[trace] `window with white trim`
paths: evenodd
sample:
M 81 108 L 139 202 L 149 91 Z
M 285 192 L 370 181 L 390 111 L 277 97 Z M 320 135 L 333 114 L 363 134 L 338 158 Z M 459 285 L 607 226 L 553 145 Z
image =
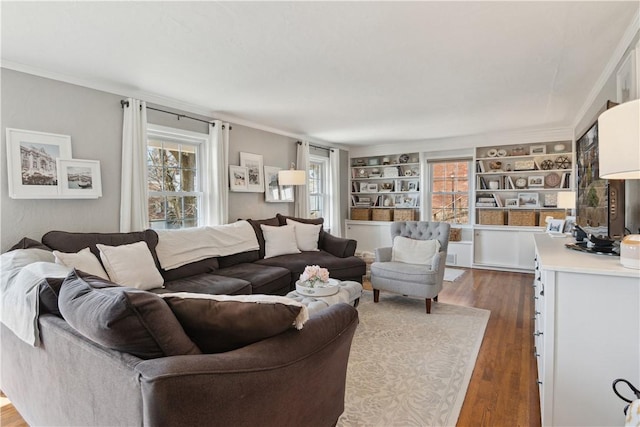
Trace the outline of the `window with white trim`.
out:
M 442 221 L 454 224 L 470 224 L 469 216 L 470 184 L 470 175 L 471 159 L 451 159 L 453 160 L 429 161 L 429 167 L 430 184 L 429 195 L 431 218 L 434 221 Z
M 202 210 L 203 202 L 202 181 L 203 170 L 201 166 L 202 152 L 205 143 L 208 139 L 209 135 L 152 125 L 148 125 L 147 134 L 147 175 L 149 204 L 148 211 L 150 227 L 154 229 L 172 229 L 202 226 Z
M 329 157 L 313 156 L 309 157 L 309 172 L 308 177 L 309 199 L 309 208 L 311 218 L 325 218 L 325 228 L 331 228 L 327 221 L 330 219 L 329 210 Z

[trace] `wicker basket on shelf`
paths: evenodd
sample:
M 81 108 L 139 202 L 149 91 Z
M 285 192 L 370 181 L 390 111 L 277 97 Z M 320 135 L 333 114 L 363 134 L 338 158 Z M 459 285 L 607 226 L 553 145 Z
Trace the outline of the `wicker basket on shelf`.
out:
M 395 209 L 393 216 L 393 220 L 396 221 L 414 221 L 416 217 L 416 211 L 413 209 Z
M 481 209 L 478 213 L 478 224 L 483 225 L 505 225 L 504 218 L 504 211 L 500 210 L 495 210 Z
M 450 228 L 449 241 L 452 242 L 461 241 L 461 235 L 462 229 L 458 228 Z
M 536 212 L 532 210 L 509 210 L 508 215 L 508 225 L 513 226 L 536 226 Z
M 377 221 L 392 221 L 393 219 L 393 210 L 391 209 L 373 209 L 372 212 L 372 220 Z
M 369 208 L 351 208 L 351 219 L 354 220 L 371 220 L 371 209 Z

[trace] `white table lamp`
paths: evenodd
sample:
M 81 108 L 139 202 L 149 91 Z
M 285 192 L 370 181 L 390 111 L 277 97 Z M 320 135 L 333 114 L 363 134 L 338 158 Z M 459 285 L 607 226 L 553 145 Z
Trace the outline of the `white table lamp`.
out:
M 557 207 L 565 210 L 569 209 L 571 214 L 571 210 L 575 209 L 576 201 L 576 196 L 575 192 L 569 191 L 557 192 Z
M 284 186 L 293 185 L 306 185 L 306 172 L 303 170 L 296 170 L 294 165 L 292 162 L 291 169 L 287 170 L 282 170 L 278 171 L 278 181 L 279 185 L 286 185 Z
M 598 120 L 599 146 L 599 177 L 605 179 L 640 179 L 640 100 L 634 100 L 616 106 L 602 113 Z M 640 234 L 626 236 L 620 244 L 620 261 L 623 267 L 640 269 Z

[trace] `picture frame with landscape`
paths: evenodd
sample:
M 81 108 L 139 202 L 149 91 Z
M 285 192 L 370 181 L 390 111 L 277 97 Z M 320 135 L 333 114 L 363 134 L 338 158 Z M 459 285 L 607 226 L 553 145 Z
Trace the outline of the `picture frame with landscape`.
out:
M 6 133 L 8 181 L 9 197 L 16 199 L 37 199 L 60 198 L 60 187 L 58 181 L 57 159 L 72 159 L 71 140 L 70 135 L 64 135 L 19 129 L 7 128 Z
M 565 220 L 563 219 L 550 219 L 547 224 L 546 231 L 549 233 L 562 233 L 564 232 L 564 228 Z
M 518 203 L 518 207 L 539 207 L 539 197 L 538 193 L 517 193 Z
M 278 172 L 283 168 L 268 166 L 264 166 L 265 188 L 265 201 L 270 203 L 277 202 L 294 202 L 294 197 L 293 186 L 283 186 L 279 185 Z
M 100 162 L 95 160 L 67 159 L 57 159 L 58 180 L 60 189 L 60 196 L 64 198 L 95 198 L 102 197 L 102 191 Z

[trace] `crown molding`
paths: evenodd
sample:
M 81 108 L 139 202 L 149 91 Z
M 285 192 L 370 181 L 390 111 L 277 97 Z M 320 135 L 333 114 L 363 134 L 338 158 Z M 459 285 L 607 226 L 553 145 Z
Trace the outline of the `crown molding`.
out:
M 579 110 L 575 118 L 572 126 L 575 133 L 575 130 L 588 111 L 596 100 L 608 80 L 614 73 L 618 64 L 640 30 L 640 14 L 636 13 L 633 19 L 626 29 L 621 39 L 613 52 L 609 61 Z
M 203 106 L 187 103 L 174 98 L 167 97 L 157 94 L 141 91 L 134 87 L 104 80 L 82 78 L 77 76 L 52 71 L 12 61 L 2 60 L 1 67 L 7 69 L 92 89 L 121 96 L 135 98 L 150 103 L 212 118 L 212 120 L 228 121 L 232 124 L 240 125 L 296 139 L 304 140 L 332 148 L 336 148 L 348 151 L 350 147 L 340 144 L 332 143 L 324 140 L 313 138 L 307 135 L 293 133 L 254 122 L 230 115 L 221 114 Z

